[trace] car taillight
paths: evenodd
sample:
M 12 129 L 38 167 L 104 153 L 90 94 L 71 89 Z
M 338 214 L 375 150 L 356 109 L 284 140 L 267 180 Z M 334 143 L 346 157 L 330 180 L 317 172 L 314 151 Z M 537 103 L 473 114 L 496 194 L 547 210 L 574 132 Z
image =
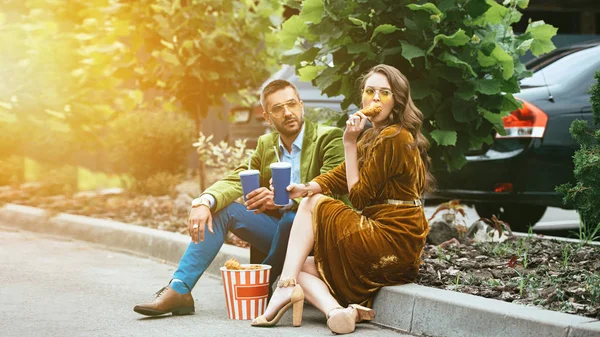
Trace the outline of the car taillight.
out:
M 504 127 L 506 131 L 506 135 L 496 134 L 496 138 L 543 138 L 544 133 L 547 125 L 548 117 L 543 111 L 536 106 L 524 100 L 518 99 L 523 102 L 523 107 L 514 111 L 508 116 L 503 118 Z

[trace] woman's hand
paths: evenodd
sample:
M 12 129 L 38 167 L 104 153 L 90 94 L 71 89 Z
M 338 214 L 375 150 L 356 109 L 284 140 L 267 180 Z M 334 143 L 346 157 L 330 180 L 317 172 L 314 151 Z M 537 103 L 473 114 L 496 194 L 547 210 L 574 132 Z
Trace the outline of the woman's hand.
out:
M 298 184 L 292 183 L 286 188 L 290 195 L 290 199 L 294 199 L 306 196 L 308 192 L 309 188 L 304 184 Z
M 346 123 L 346 128 L 343 137 L 344 142 L 356 143 L 358 137 L 365 127 L 367 118 L 363 113 L 359 111 L 349 117 Z

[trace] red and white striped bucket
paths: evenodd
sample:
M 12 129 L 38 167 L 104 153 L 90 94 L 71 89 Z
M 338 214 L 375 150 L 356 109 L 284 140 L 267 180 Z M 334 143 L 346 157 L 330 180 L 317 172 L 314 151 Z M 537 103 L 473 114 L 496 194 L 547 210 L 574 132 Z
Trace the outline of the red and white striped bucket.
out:
M 269 290 L 269 280 L 271 265 L 261 265 L 262 269 L 248 270 L 229 270 L 224 267 L 220 268 L 222 276 L 229 318 L 237 320 L 251 320 L 263 314 L 266 308 Z M 243 268 L 249 266 L 248 264 L 242 264 Z

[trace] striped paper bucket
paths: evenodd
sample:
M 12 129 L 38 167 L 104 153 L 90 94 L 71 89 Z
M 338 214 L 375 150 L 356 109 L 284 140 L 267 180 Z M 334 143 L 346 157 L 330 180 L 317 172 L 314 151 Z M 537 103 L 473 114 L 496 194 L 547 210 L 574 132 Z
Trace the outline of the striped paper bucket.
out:
M 229 270 L 224 267 L 220 268 L 222 276 L 229 318 L 237 320 L 250 320 L 262 315 L 266 308 L 269 290 L 269 280 L 271 265 L 261 265 L 263 269 L 253 270 Z M 247 264 L 242 264 L 242 266 L 250 266 Z

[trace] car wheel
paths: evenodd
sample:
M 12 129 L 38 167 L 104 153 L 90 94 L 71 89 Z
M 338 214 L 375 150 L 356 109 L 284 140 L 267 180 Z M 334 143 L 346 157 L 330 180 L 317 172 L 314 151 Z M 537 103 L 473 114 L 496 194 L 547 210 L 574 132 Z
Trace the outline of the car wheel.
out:
M 530 226 L 532 226 L 542 218 L 546 210 L 546 206 L 523 204 L 487 204 L 481 203 L 474 205 L 477 212 L 480 217 L 491 219 L 492 215 L 509 224 L 509 225 L 513 231 L 522 232 L 527 232 Z

